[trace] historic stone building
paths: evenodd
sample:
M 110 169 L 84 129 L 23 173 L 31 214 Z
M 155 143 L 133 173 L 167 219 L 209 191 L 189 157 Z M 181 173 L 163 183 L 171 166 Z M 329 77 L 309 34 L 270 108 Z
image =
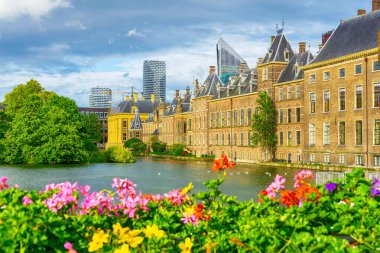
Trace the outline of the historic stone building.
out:
M 138 108 L 142 123 L 142 138 L 146 143 L 154 134 L 169 145 L 180 143 L 186 145 L 195 156 L 227 154 L 230 158 L 240 161 L 252 162 L 271 159 L 270 155 L 250 146 L 250 128 L 252 116 L 255 112 L 258 91 L 267 91 L 274 101 L 277 112 L 277 145 L 276 158 L 287 162 L 302 163 L 327 163 L 349 165 L 380 166 L 380 68 L 379 64 L 380 0 L 373 0 L 373 8 L 371 12 L 359 11 L 357 16 L 347 20 L 342 20 L 336 28 L 323 35 L 323 44 L 315 57 L 306 49 L 306 42 L 299 42 L 298 53 L 293 50 L 282 29 L 278 30 L 276 35 L 271 37 L 269 48 L 259 60 L 256 69 L 246 69 L 246 65 L 242 63 L 240 75 L 231 76 L 227 84 L 223 84 L 216 72 L 215 67 L 211 66 L 207 77 L 202 85 L 197 84 L 192 98 L 188 88 L 185 95 L 182 99 L 178 90 L 171 104 L 161 103 L 153 103 L 146 107 Z M 109 142 L 122 144 L 124 135 L 128 138 L 128 130 L 122 128 L 126 113 L 122 110 L 111 113 L 109 121 Z M 133 109 L 130 113 L 132 120 L 135 115 Z

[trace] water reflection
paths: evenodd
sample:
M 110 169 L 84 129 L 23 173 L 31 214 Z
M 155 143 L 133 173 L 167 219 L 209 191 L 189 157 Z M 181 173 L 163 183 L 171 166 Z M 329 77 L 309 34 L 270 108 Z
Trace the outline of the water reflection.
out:
M 8 176 L 10 184 L 17 184 L 24 189 L 43 189 L 48 183 L 58 183 L 66 181 L 77 182 L 83 185 L 87 184 L 91 185 L 93 191 L 97 191 L 111 187 L 113 177 L 128 178 L 138 185 L 137 189 L 145 193 L 164 193 L 174 189 L 185 187 L 189 182 L 193 182 L 194 186 L 194 192 L 201 191 L 207 189 L 202 185 L 204 181 L 217 178 L 217 174 L 211 170 L 212 163 L 190 161 L 192 162 L 146 159 L 140 159 L 136 164 L 102 164 L 43 166 L 0 166 L 0 176 Z M 293 189 L 293 178 L 298 169 L 279 167 L 268 167 L 253 165 L 246 165 L 238 164 L 236 168 L 227 171 L 227 175 L 224 183 L 221 188 L 224 194 L 237 196 L 239 200 L 248 200 L 252 199 L 257 200 L 258 193 L 267 187 L 273 180 L 276 174 L 283 176 L 286 180 L 285 188 Z M 317 180 L 326 180 L 327 176 L 317 176 Z

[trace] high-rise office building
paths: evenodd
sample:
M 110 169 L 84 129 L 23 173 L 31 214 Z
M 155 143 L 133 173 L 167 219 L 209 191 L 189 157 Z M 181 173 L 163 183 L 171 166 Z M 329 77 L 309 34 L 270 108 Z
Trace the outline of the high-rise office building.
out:
M 239 74 L 241 71 L 241 63 L 246 63 L 246 61 L 231 47 L 221 38 L 220 38 L 216 46 L 217 54 L 217 66 L 218 76 L 221 77 L 226 74 L 235 75 Z
M 155 94 L 156 99 L 161 99 L 162 101 L 166 101 L 166 65 L 164 61 L 149 60 L 145 60 L 143 67 L 143 94 L 147 100 L 150 100 L 151 94 Z
M 92 108 L 110 108 L 112 104 L 112 93 L 111 89 L 107 88 L 95 87 L 96 88 L 91 88 L 91 92 L 89 96 L 89 107 Z

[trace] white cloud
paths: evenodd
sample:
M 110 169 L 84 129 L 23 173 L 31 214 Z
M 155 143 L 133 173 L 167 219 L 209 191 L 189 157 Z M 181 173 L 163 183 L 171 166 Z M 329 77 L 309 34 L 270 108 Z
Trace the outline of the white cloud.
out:
M 29 49 L 30 51 L 39 52 L 47 52 L 56 53 L 64 51 L 70 49 L 70 46 L 64 43 L 54 43 L 46 47 L 30 47 Z
M 80 20 L 69 20 L 65 22 L 65 26 L 71 28 L 78 30 L 87 30 L 88 28 L 87 26 L 83 24 Z
M 129 30 L 126 36 L 129 37 L 145 37 L 146 35 L 140 32 L 138 32 L 136 28 L 132 28 L 134 29 Z
M 53 10 L 61 8 L 67 8 L 71 7 L 70 0 L 15 0 L 0 0 L 0 20 L 11 21 L 23 16 L 28 16 L 34 20 L 38 20 L 43 17 L 49 15 Z

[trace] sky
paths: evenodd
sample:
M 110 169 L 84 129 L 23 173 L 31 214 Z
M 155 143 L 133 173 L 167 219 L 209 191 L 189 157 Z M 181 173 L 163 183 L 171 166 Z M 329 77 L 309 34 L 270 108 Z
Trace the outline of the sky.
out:
M 290 42 L 294 51 L 298 51 L 298 42 L 306 41 L 314 55 L 318 50 L 322 33 L 336 28 L 340 20 L 355 16 L 358 9 L 371 10 L 371 0 L 195 0 L 0 0 L 0 100 L 17 85 L 36 78 L 46 89 L 75 100 L 79 106 L 88 106 L 88 97 L 92 86 L 109 87 L 114 91 L 113 102 L 121 101 L 121 93 L 134 87 L 135 91 L 142 91 L 143 60 L 161 60 L 166 62 L 167 72 L 167 98 L 171 99 L 178 88 L 183 94 L 187 85 L 193 88 L 193 80 L 197 78 L 202 82 L 207 77 L 209 65 L 216 65 L 216 44 L 220 36 L 245 59 L 250 67 L 255 67 L 258 58 L 264 56 L 270 44 L 270 36 L 276 34 L 276 24 L 285 23 L 284 33 Z

